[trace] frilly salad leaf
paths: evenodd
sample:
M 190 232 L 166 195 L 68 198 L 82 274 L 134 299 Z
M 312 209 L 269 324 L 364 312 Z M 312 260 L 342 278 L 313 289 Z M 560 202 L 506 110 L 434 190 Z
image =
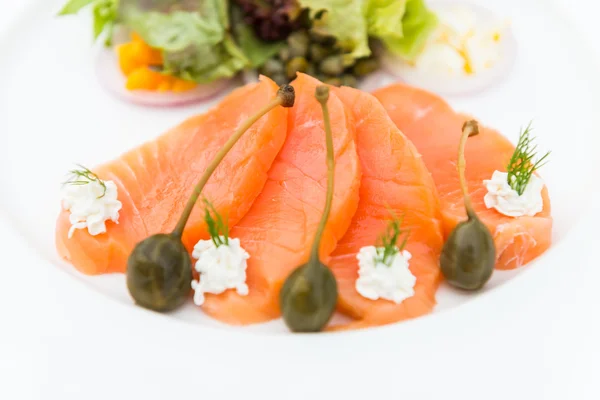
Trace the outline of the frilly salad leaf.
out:
M 304 8 L 309 8 L 313 26 L 317 29 L 328 35 L 334 36 L 338 41 L 341 47 L 349 50 L 349 55 L 355 58 L 368 57 L 371 53 L 368 42 L 367 23 L 363 12 L 364 0 L 299 0 L 299 4 Z
M 423 0 L 297 0 L 301 6 L 309 9 L 313 25 L 317 29 L 335 37 L 343 48 L 347 48 L 354 59 L 368 56 L 372 53 L 368 43 L 369 37 L 380 39 L 391 53 L 409 60 L 414 59 L 422 49 L 427 39 L 437 24 L 437 18 L 426 6 Z
M 414 60 L 421 51 L 430 35 L 437 25 L 438 20 L 435 14 L 428 9 L 423 0 L 367 0 L 365 11 L 368 24 L 369 34 L 373 37 L 380 39 L 391 53 L 407 60 Z
M 138 34 L 148 45 L 162 51 L 164 61 L 163 72 L 200 83 L 209 83 L 220 78 L 229 78 L 251 63 L 243 51 L 239 48 L 228 31 L 229 25 L 228 2 L 221 0 L 197 0 L 197 10 L 175 10 L 168 13 L 144 9 L 135 5 L 128 5 L 121 8 L 121 14 L 127 27 Z
M 126 25 L 140 36 L 149 46 L 168 52 L 175 52 L 184 50 L 191 46 L 215 45 L 223 41 L 228 23 L 226 10 L 223 1 L 215 0 L 203 0 L 201 9 L 197 11 L 175 11 L 168 13 L 150 10 L 144 11 L 133 5 L 122 6 L 121 14 Z
M 118 14 L 119 0 L 70 0 L 61 10 L 58 15 L 61 16 L 77 14 L 81 10 L 86 7 L 93 4 L 93 21 L 94 39 L 96 40 L 104 32 L 106 32 L 105 46 L 111 46 L 112 33 L 118 19 Z

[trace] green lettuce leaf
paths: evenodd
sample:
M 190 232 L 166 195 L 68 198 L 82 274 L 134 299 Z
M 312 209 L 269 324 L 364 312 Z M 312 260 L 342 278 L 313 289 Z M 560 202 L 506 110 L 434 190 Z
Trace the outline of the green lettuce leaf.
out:
M 164 60 L 163 72 L 188 80 L 194 81 L 200 83 L 209 83 L 221 78 L 230 78 L 249 65 L 250 61 L 248 59 L 229 34 L 227 34 L 224 40 L 216 46 L 195 46 L 181 52 L 167 53 L 163 56 Z
M 249 59 L 251 68 L 259 68 L 269 59 L 277 54 L 285 45 L 285 41 L 264 41 L 259 38 L 252 27 L 243 21 L 243 15 L 241 9 L 237 8 L 232 8 L 232 28 L 237 44 L 248 59 Z
M 359 58 L 369 56 L 371 52 L 368 42 L 367 25 L 363 10 L 364 0 L 299 0 L 299 4 L 304 8 L 308 8 L 310 16 L 313 21 L 313 26 L 326 34 L 334 36 L 342 47 L 348 50 L 350 55 L 354 58 Z
M 370 36 L 388 40 L 398 40 L 403 38 L 403 28 L 402 20 L 406 10 L 407 0 L 366 0 L 364 12 L 367 20 L 368 34 Z
M 122 16 L 127 26 L 139 35 L 150 47 L 162 50 L 164 63 L 162 72 L 200 83 L 208 83 L 221 78 L 230 78 L 250 64 L 250 60 L 238 46 L 229 32 L 228 2 L 221 0 L 198 0 L 199 6 L 196 11 L 180 11 L 164 12 L 144 10 L 136 6 L 130 6 L 122 8 Z
M 371 35 L 382 40 L 388 51 L 407 60 L 414 60 L 424 47 L 429 36 L 436 27 L 438 22 L 436 15 L 427 8 L 423 0 L 406 0 L 404 6 L 404 12 L 401 11 L 399 6 L 392 1 L 380 0 L 369 0 L 369 6 L 367 6 L 367 18 L 371 31 Z M 398 15 L 401 15 L 401 23 L 397 23 Z M 393 10 L 397 14 L 390 14 Z M 385 24 L 389 24 L 386 30 Z M 394 29 L 394 27 L 399 27 L 399 29 Z M 402 3 L 401 0 L 396 3 Z
M 227 16 L 222 20 L 220 8 L 224 2 L 216 0 L 203 1 L 204 5 L 202 12 L 176 11 L 168 13 L 153 11 L 142 11 L 136 7 L 126 7 L 122 14 L 126 25 L 140 36 L 149 46 L 169 52 L 181 51 L 191 46 L 216 45 L 224 40 L 227 24 Z

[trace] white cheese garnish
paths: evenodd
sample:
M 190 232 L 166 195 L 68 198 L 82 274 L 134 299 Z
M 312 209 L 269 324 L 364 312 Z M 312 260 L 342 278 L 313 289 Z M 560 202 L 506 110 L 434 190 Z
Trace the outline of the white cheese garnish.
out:
M 372 300 L 383 299 L 389 300 L 399 304 L 404 300 L 414 295 L 414 287 L 416 283 L 416 278 L 409 269 L 409 261 L 412 256 L 407 250 L 400 251 L 395 255 L 391 261 L 389 266 L 380 262 L 376 262 L 377 248 L 374 246 L 367 246 L 361 248 L 357 256 L 359 263 L 358 277 L 355 284 L 356 290 L 364 297 Z
M 249 293 L 249 289 L 246 283 L 246 276 L 247 260 L 251 256 L 241 247 L 239 238 L 228 238 L 228 245 L 215 246 L 212 240 L 201 240 L 195 246 L 192 254 L 197 260 L 195 268 L 200 275 L 199 281 L 193 280 L 191 288 L 195 290 L 194 301 L 196 305 L 201 306 L 205 300 L 205 293 L 220 294 L 229 289 L 236 289 L 238 294 L 244 296 Z
M 542 195 L 542 190 L 544 186 L 542 179 L 533 174 L 522 195 L 519 195 L 508 183 L 508 173 L 505 172 L 495 171 L 490 180 L 484 180 L 483 182 L 488 192 L 484 197 L 484 202 L 487 208 L 493 208 L 505 215 L 513 217 L 526 216 L 533 216 L 542 211 L 544 205 Z
M 82 176 L 78 178 L 80 182 L 88 181 L 88 183 L 72 184 L 64 184 L 62 191 L 62 205 L 65 210 L 70 211 L 70 221 L 72 225 L 68 233 L 70 239 L 76 229 L 87 229 L 92 236 L 107 232 L 106 223 L 108 219 L 118 224 L 119 211 L 122 207 L 122 203 L 117 198 L 117 185 L 112 181 L 91 180 Z

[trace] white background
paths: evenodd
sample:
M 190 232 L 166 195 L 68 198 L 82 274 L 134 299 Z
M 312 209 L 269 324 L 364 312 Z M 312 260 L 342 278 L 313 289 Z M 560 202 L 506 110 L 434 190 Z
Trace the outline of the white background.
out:
M 201 336 L 193 339 L 182 324 L 162 336 L 151 329 L 162 329 L 165 321 L 144 315 L 143 329 L 127 324 L 130 314 L 116 303 L 101 301 L 80 306 L 72 301 L 78 293 L 84 298 L 86 287 L 77 284 L 68 295 L 51 290 L 54 283 L 63 277 L 45 270 L 23 282 L 23 273 L 34 261 L 26 245 L 3 246 L 1 239 L 2 263 L 0 267 L 0 399 L 152 399 L 203 398 L 227 398 L 242 387 L 249 398 L 278 399 L 312 398 L 419 399 L 600 399 L 600 263 L 596 254 L 581 256 L 576 249 L 564 260 L 564 267 L 578 270 L 576 280 L 550 276 L 535 289 L 540 294 L 523 305 L 507 297 L 503 308 L 488 308 L 490 314 L 480 320 L 480 326 L 461 329 L 461 322 L 470 320 L 469 312 L 486 306 L 487 298 L 461 308 L 461 312 L 439 315 L 438 320 L 452 319 L 453 327 L 443 332 L 434 331 L 438 325 L 431 320 L 420 322 L 430 332 L 411 346 L 398 339 L 404 354 L 374 339 L 369 357 L 353 348 L 353 336 L 340 336 L 338 342 L 344 345 L 344 351 L 331 349 L 327 340 L 311 339 L 292 341 L 275 338 L 265 347 L 242 350 L 228 335 L 206 344 Z M 582 29 L 597 39 L 598 7 L 593 1 L 562 0 L 577 12 Z M 580 248 L 600 248 L 599 219 L 595 216 L 585 222 L 574 239 Z M 13 15 L 26 1 L 0 0 L 0 34 Z M 223 346 L 223 357 L 220 361 L 204 358 L 203 348 Z M 590 146 L 598 142 L 598 127 L 590 127 Z M 562 296 L 561 288 L 576 285 L 576 295 Z M 0 239 L 11 235 L 6 226 L 0 223 Z M 417 354 L 426 342 L 430 351 Z M 193 367 L 181 369 L 183 358 Z M 191 343 L 183 350 L 180 342 Z M 105 316 L 91 320 L 88 315 Z

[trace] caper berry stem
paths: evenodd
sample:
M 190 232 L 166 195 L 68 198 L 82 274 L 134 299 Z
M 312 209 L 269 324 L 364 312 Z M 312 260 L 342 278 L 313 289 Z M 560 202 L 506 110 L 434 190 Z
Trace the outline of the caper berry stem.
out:
M 278 106 L 289 107 L 293 106 L 295 98 L 295 93 L 293 87 L 289 85 L 282 85 L 278 91 L 277 96 L 255 114 L 249 118 L 241 125 L 237 129 L 215 156 L 211 162 L 207 167 L 204 173 L 195 187 L 173 232 L 173 236 L 181 237 L 194 207 L 204 187 L 220 163 L 237 142 L 251 126 L 270 111 Z
M 329 97 L 329 88 L 324 85 L 320 85 L 316 88 L 315 95 L 321 105 L 323 114 L 326 138 L 328 177 L 326 200 L 325 206 L 314 240 L 311 252 L 311 258 L 314 262 L 319 260 L 319 252 L 321 239 L 327 222 L 329 217 L 333 198 L 335 165 L 334 154 L 333 137 L 331 129 L 329 110 L 327 104 Z M 319 265 L 316 263 L 311 263 L 311 265 Z
M 463 195 L 466 211 L 469 218 L 473 218 L 476 217 L 468 190 L 468 186 L 465 177 L 466 162 L 464 155 L 466 143 L 469 137 L 477 135 L 479 132 L 478 122 L 474 120 L 470 120 L 465 122 L 463 125 L 461 138 L 459 143 L 458 158 L 457 166 L 461 188 Z

